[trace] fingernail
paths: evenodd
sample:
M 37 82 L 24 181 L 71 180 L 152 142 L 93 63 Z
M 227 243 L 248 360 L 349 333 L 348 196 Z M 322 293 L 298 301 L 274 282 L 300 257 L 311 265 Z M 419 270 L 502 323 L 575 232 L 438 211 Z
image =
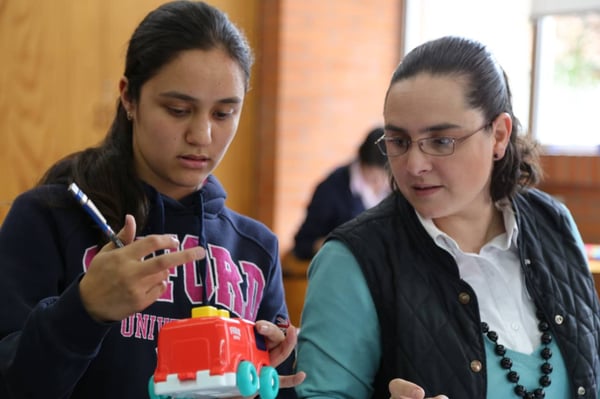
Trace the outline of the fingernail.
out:
M 264 333 L 268 332 L 270 330 L 270 326 L 269 325 L 261 324 L 259 327 L 259 332 Z

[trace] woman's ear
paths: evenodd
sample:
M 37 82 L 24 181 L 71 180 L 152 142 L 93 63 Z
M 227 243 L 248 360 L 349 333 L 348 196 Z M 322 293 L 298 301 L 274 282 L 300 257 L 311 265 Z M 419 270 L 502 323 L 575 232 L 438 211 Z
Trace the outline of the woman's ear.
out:
M 494 159 L 499 159 L 503 158 L 507 147 L 509 143 L 512 131 L 512 120 L 511 116 L 507 113 L 500 113 L 492 123 L 494 138 L 495 141 L 493 151 Z
M 125 110 L 127 114 L 127 119 L 130 120 L 132 119 L 135 108 L 134 104 L 131 100 L 129 95 L 128 80 L 126 77 L 122 77 L 119 82 L 120 99 L 121 103 Z

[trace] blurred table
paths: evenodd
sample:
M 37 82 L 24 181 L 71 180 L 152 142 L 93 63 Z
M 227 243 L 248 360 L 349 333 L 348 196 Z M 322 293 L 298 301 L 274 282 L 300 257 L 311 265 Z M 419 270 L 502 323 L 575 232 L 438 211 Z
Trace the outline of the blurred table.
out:
M 310 261 L 298 259 L 289 251 L 283 255 L 281 260 L 286 301 L 291 323 L 296 326 L 300 326 L 301 313 L 303 308 L 305 292 L 307 287 L 307 271 Z
M 600 260 L 590 259 L 589 262 L 590 268 L 592 272 L 595 284 L 596 290 L 600 298 Z

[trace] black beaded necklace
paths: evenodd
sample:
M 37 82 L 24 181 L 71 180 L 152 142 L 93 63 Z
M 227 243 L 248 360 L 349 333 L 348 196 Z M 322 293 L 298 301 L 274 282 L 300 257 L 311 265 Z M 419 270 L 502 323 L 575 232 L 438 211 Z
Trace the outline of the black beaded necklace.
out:
M 498 336 L 496 332 L 489 330 L 488 324 L 484 322 L 481 323 L 482 332 L 495 344 L 494 352 L 501 357 L 500 364 L 503 369 L 508 370 L 507 379 L 512 383 L 516 384 L 514 390 L 517 396 L 529 399 L 543 399 L 545 396 L 544 388 L 551 384 L 551 380 L 549 376 L 553 369 L 551 365 L 548 361 L 552 355 L 552 351 L 548 346 L 552 341 L 552 337 L 549 331 L 549 326 L 541 312 L 537 311 L 536 315 L 540 321 L 538 327 L 542 334 L 541 341 L 543 345 L 541 352 L 541 356 L 544 362 L 540 367 L 542 374 L 539 380 L 540 387 L 530 392 L 522 385 L 518 383 L 520 377 L 518 373 L 512 370 L 512 360 L 505 356 L 506 352 L 506 348 L 502 345 L 498 344 Z

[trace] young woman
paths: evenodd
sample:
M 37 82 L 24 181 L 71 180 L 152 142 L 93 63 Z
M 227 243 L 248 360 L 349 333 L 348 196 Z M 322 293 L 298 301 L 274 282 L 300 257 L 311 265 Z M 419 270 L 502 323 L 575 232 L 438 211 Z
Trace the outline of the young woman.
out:
M 600 306 L 576 225 L 565 206 L 532 186 L 540 179 L 534 144 L 519 132 L 519 123 L 513 112 L 509 85 L 503 70 L 482 44 L 464 38 L 446 37 L 422 44 L 405 57 L 392 76 L 384 104 L 385 134 L 376 142 L 388 159 L 395 191 L 379 205 L 336 230 L 311 263 L 298 349 L 297 369 L 311 371 L 306 381 L 297 388 L 300 397 L 392 398 L 597 398 L 600 380 Z
M 140 23 L 129 42 L 124 75 L 119 84 L 121 95 L 114 121 L 102 145 L 71 155 L 50 168 L 37 187 L 17 197 L 0 231 L 0 302 L 0 396 L 4 398 L 148 398 L 148 383 L 156 364 L 156 339 L 162 325 L 172 320 L 190 317 L 192 307 L 206 304 L 229 310 L 232 315 L 258 321 L 259 331 L 265 334 L 275 366 L 288 357 L 295 344 L 295 329 L 289 327 L 286 339 L 280 328 L 286 328 L 288 317 L 284 299 L 276 237 L 263 224 L 233 212 L 225 206 L 225 191 L 213 174 L 235 135 L 249 81 L 252 53 L 244 37 L 222 12 L 202 2 L 176 1 L 159 6 Z M 66 188 L 74 182 L 93 200 L 126 245 L 120 249 L 107 239 Z M 304 377 L 300 374 L 281 378 L 281 387 L 295 386 Z

